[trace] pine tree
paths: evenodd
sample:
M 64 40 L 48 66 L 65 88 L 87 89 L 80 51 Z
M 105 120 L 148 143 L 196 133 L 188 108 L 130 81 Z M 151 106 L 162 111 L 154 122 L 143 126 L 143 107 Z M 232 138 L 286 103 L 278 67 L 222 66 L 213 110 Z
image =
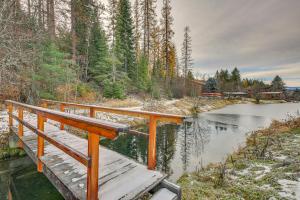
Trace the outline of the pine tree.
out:
M 133 14 L 134 12 L 134 36 L 135 42 L 134 42 L 136 58 L 136 62 L 138 62 L 141 54 L 141 48 L 140 44 L 141 38 L 141 16 L 142 18 L 140 11 L 140 4 L 139 0 L 135 0 L 134 5 Z
M 215 78 L 210 77 L 206 82 L 204 88 L 206 92 L 216 92 L 217 90 L 217 82 Z
M 183 70 L 183 75 L 185 79 L 187 76 L 187 74 L 191 67 L 192 63 L 192 59 L 191 55 L 192 53 L 191 40 L 190 33 L 190 29 L 187 25 L 184 30 L 184 40 L 182 44 L 181 53 L 181 62 Z
M 285 87 L 285 84 L 280 76 L 276 75 L 273 80 L 272 79 L 271 86 L 273 91 L 283 91 Z
M 47 0 L 47 19 L 48 33 L 51 40 L 54 40 L 55 38 L 55 15 L 54 4 L 54 0 Z M 30 13 L 30 8 L 29 11 Z
M 148 59 L 143 55 L 142 55 L 137 64 L 137 69 L 136 73 L 137 77 L 136 78 L 137 82 L 136 83 L 139 89 L 146 90 L 146 88 L 148 81 Z
M 169 71 L 170 77 L 171 82 L 175 77 L 176 75 L 176 65 L 177 67 L 176 58 L 176 49 L 174 44 L 172 44 L 170 48 L 170 52 L 169 61 L 170 65 L 169 66 L 170 73 Z
M 117 16 L 116 27 L 116 36 L 115 47 L 114 51 L 118 60 L 119 60 L 121 64 L 119 68 L 127 73 L 129 78 L 133 79 L 134 80 L 136 76 L 136 66 L 135 59 L 134 46 L 133 25 L 132 18 L 130 13 L 131 13 L 130 3 L 129 0 L 120 0 L 119 3 Z
M 74 34 L 76 50 L 76 61 L 77 63 L 80 67 L 80 76 L 81 80 L 86 81 L 87 81 L 88 77 L 88 54 L 89 38 L 88 38 L 90 30 L 91 12 L 91 5 L 90 0 L 73 0 L 73 6 L 74 30 Z
M 57 47 L 54 43 L 43 44 L 41 51 L 42 53 L 42 58 L 39 63 L 38 67 L 36 71 L 33 75 L 33 83 L 39 93 L 39 98 L 55 99 L 56 95 L 56 89 L 61 85 L 67 84 L 73 81 L 76 76 L 74 71 L 69 66 L 69 61 L 65 59 L 66 55 L 61 51 Z
M 191 70 L 192 62 L 192 56 L 191 58 L 192 51 L 191 42 L 190 29 L 187 25 L 184 29 L 184 39 L 181 50 L 181 63 L 183 72 L 184 82 L 185 89 L 187 85 L 186 82 L 186 81 L 189 70 Z
M 156 24 L 156 11 L 155 13 L 156 5 L 156 0 L 143 0 L 141 4 L 141 7 L 143 15 L 143 52 L 145 56 L 148 60 L 149 61 L 150 54 L 152 42 L 151 39 L 151 34 L 153 31 Z
M 171 9 L 170 0 L 163 0 L 162 17 L 162 59 L 164 67 L 166 85 L 169 86 L 170 82 L 170 76 L 171 78 L 170 69 L 170 52 L 172 43 L 171 43 L 174 33 L 172 29 L 173 19 L 172 15 L 171 14 Z
M 240 90 L 241 80 L 241 78 L 239 70 L 235 67 L 231 73 L 231 82 L 232 86 L 231 86 L 234 91 Z
M 153 58 L 152 75 L 158 76 L 162 74 L 161 63 L 161 30 L 159 26 L 156 26 L 153 31 L 151 35 L 153 42 L 152 54 Z
M 223 91 L 230 89 L 228 86 L 229 81 L 230 83 L 230 78 L 231 78 L 229 73 L 228 70 L 225 70 L 221 69 L 219 73 L 217 70 L 216 77 L 215 75 L 217 82 L 218 88 L 221 92 L 225 92 Z
M 91 80 L 97 82 L 98 84 L 104 80 L 111 69 L 107 62 L 108 54 L 108 47 L 105 33 L 98 19 L 97 13 L 95 10 L 94 16 L 93 14 L 92 21 L 90 39 L 89 38 L 90 42 L 88 53 L 89 67 L 88 66 L 89 72 L 89 80 Z
M 108 24 L 108 38 L 110 42 L 111 48 L 112 49 L 113 49 L 115 45 L 116 31 L 116 24 L 118 8 L 118 0 L 109 0 L 108 5 L 108 17 L 109 15 Z

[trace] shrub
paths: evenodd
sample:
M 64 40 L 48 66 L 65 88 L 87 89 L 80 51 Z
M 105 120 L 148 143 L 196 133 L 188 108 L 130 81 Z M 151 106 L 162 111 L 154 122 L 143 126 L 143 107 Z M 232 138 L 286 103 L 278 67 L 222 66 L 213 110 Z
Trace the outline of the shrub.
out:
M 121 83 L 117 82 L 114 83 L 109 81 L 105 81 L 104 84 L 103 96 L 107 98 L 124 99 L 125 97 L 125 89 L 123 85 Z
M 148 81 L 147 88 L 147 92 L 150 93 L 152 98 L 156 99 L 160 99 L 160 90 L 159 86 L 156 81 L 157 80 L 150 80 L 152 81 Z
M 78 94 L 80 97 L 84 97 L 88 95 L 89 93 L 93 92 L 93 90 L 90 85 L 84 83 L 80 83 L 79 85 L 78 83 L 77 90 Z

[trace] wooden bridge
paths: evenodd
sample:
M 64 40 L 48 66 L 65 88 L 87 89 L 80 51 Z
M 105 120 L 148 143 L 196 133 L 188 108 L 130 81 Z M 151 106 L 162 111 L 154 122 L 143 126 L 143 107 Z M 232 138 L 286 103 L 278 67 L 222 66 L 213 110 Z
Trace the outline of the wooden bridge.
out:
M 46 100 L 42 100 L 42 107 L 39 107 L 8 100 L 6 102 L 9 115 L 9 129 L 19 137 L 19 144 L 37 164 L 37 170 L 44 173 L 65 199 L 86 199 L 90 200 L 103 199 L 107 200 L 120 199 L 137 199 L 147 192 L 154 193 L 152 200 L 165 199 L 181 199 L 181 192 L 179 187 L 165 180 L 166 175 L 155 170 L 156 164 L 156 131 L 157 121 L 171 122 L 176 123 L 181 123 L 185 117 L 152 112 L 126 110 L 126 109 L 104 107 Z M 121 124 L 95 119 L 95 112 L 105 112 L 144 118 L 149 120 L 148 149 L 148 166 L 145 166 L 120 154 L 99 145 L 100 137 L 115 139 L 120 132 L 129 131 L 130 127 Z M 88 132 L 88 140 L 74 135 L 65 130 L 65 125 L 79 129 Z M 89 117 L 72 114 L 64 112 L 67 107 L 85 109 L 89 110 Z M 49 104 L 59 105 L 60 111 L 47 108 Z

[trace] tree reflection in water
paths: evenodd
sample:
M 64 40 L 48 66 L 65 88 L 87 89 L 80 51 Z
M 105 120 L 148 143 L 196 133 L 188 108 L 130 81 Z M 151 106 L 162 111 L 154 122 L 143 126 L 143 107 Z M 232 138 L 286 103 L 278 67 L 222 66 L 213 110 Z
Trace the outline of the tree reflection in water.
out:
M 202 120 L 198 118 L 195 118 L 193 121 L 192 126 L 191 133 L 194 143 L 194 144 L 195 155 L 198 157 L 202 154 L 205 148 L 205 144 L 207 144 L 210 140 L 210 130 L 211 130 L 206 120 Z
M 157 169 L 169 175 L 173 175 L 173 171 L 171 167 L 171 162 L 174 158 L 176 149 L 180 150 L 180 155 L 182 164 L 178 163 L 178 167 L 182 166 L 184 171 L 186 171 L 189 165 L 191 153 L 196 157 L 200 157 L 205 148 L 205 144 L 209 143 L 210 135 L 209 133 L 210 129 L 207 122 L 199 119 L 200 118 L 196 118 L 189 122 L 184 123 L 182 126 L 170 125 L 165 125 L 157 127 Z M 127 134 L 121 134 L 117 139 L 113 141 L 105 139 L 100 141 L 101 145 L 103 145 L 122 154 L 134 159 L 147 165 L 147 150 L 148 142 L 146 137 L 142 136 L 138 136 Z M 147 132 L 147 128 L 144 128 L 140 131 Z M 177 139 L 178 143 L 176 144 Z
M 181 149 L 180 154 L 181 152 L 181 158 L 183 166 L 183 169 L 185 172 L 188 166 L 191 150 L 192 140 L 190 138 L 191 132 L 187 130 L 191 127 L 191 124 L 189 123 L 184 123 L 183 126 L 183 132 L 181 142 Z
M 202 120 L 198 118 L 194 118 L 191 122 L 186 122 L 183 126 L 183 133 L 181 137 L 181 142 L 180 146 L 181 150 L 181 158 L 183 166 L 183 170 L 186 171 L 188 167 L 190 159 L 189 159 L 192 153 L 193 154 L 197 157 L 199 158 L 203 152 L 205 148 L 205 144 L 209 143 L 210 137 L 210 128 L 207 123 L 207 122 Z
M 174 156 L 176 147 L 175 143 L 176 141 L 176 132 L 177 126 L 173 125 L 166 125 L 164 126 L 158 127 L 157 142 L 157 168 L 163 172 L 169 175 L 171 175 L 173 172 L 170 167 L 170 163 Z
M 104 139 L 100 141 L 100 144 L 120 153 L 136 160 L 142 163 L 146 164 L 147 162 L 147 147 L 148 143 L 147 142 L 147 138 L 143 136 L 139 136 L 127 134 L 122 134 L 115 140 Z

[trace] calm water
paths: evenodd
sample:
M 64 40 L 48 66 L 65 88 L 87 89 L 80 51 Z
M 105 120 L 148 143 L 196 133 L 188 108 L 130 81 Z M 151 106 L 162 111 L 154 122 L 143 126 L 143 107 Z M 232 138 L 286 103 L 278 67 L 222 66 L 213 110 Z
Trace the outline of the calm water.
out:
M 29 157 L 26 157 L 18 159 L 9 161 L 0 161 L 0 200 L 6 200 L 8 196 L 9 190 L 13 200 L 63 200 L 63 199 L 59 192 L 55 188 L 48 180 L 43 174 L 37 172 L 36 166 Z
M 192 119 L 180 126 L 172 125 L 165 125 L 158 128 L 157 141 L 157 163 L 158 169 L 168 174 L 170 180 L 175 181 L 185 172 L 189 172 L 194 171 L 212 162 L 220 162 L 224 160 L 228 154 L 232 152 L 245 142 L 246 137 L 250 132 L 267 126 L 271 123 L 272 119 L 276 119 L 280 120 L 285 119 L 290 115 L 299 115 L 300 109 L 300 103 L 288 103 L 284 104 L 277 104 L 259 105 L 249 104 L 233 105 L 217 110 L 201 114 L 198 118 Z M 43 174 L 36 173 L 36 167 L 28 157 L 12 161 L 0 162 L 0 199 L 7 199 L 8 189 L 10 189 L 14 199 L 30 200 L 38 199 L 42 196 L 49 199 L 63 199 Z M 130 157 L 137 160 L 142 163 L 146 163 L 147 159 L 147 141 L 145 137 L 141 136 L 135 136 L 124 134 L 114 141 L 106 140 L 102 140 L 101 144 Z M 143 131 L 147 131 L 145 127 Z
M 201 114 L 198 118 L 192 119 L 180 126 L 172 125 L 165 125 L 158 128 L 157 141 L 157 165 L 158 169 L 169 175 L 170 181 L 175 181 L 185 172 L 192 172 L 213 162 L 219 162 L 224 161 L 226 157 L 244 143 L 248 134 L 255 130 L 266 127 L 271 123 L 272 119 L 282 120 L 291 115 L 299 115 L 300 109 L 300 103 L 288 103 L 284 104 L 271 104 L 263 105 L 247 104 L 233 105 L 217 110 Z M 102 144 L 112 149 L 146 164 L 147 156 L 147 141 L 145 137 L 141 136 L 126 135 L 120 136 L 116 141 L 103 140 Z

